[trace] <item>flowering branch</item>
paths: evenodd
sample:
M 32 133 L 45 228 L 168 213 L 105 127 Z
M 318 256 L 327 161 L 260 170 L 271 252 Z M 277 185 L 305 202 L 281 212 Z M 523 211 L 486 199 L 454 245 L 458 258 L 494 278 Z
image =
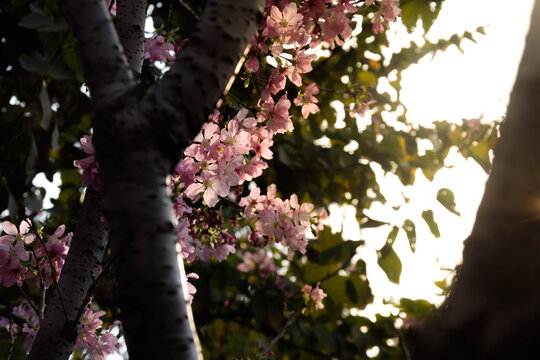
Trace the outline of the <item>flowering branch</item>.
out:
M 103 218 L 101 196 L 100 192 L 88 188 L 72 242 L 57 286 L 58 291 L 53 292 L 45 311 L 45 318 L 41 323 L 40 328 L 28 359 L 41 359 L 45 357 L 57 360 L 68 359 L 75 344 L 77 329 L 82 313 L 80 309 L 85 309 L 87 302 L 87 295 L 94 281 L 98 276 L 107 241 L 107 225 Z M 60 293 L 64 296 L 63 300 L 59 297 Z

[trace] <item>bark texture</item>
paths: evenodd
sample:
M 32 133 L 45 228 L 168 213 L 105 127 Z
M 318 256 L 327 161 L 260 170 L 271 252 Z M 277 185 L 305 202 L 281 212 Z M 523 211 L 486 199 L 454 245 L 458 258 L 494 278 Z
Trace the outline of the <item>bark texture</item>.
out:
M 540 4 L 537 0 L 534 7 L 529 34 L 505 121 L 501 128 L 501 137 L 496 149 L 493 166 L 471 235 L 466 241 L 463 256 L 463 262 L 449 297 L 435 318 L 418 329 L 411 329 L 405 332 L 411 360 L 434 359 L 536 359 L 540 358 L 540 273 L 540 161 L 540 117 L 537 109 L 540 98 Z
M 110 227 L 110 243 L 115 262 L 123 326 L 130 359 L 197 359 L 197 352 L 189 322 L 182 290 L 176 252 L 176 235 L 171 220 L 172 208 L 164 180 L 188 144 L 208 117 L 225 89 L 244 51 L 254 35 L 260 14 L 265 4 L 264 0 L 210 1 L 189 44 L 182 51 L 171 71 L 146 92 L 136 89 L 118 38 L 111 24 L 97 7 L 105 8 L 103 1 L 71 0 L 69 12 L 96 108 L 94 123 L 94 141 L 103 181 L 105 213 Z M 115 63 L 99 66 L 104 56 Z M 81 6 L 90 11 L 82 13 Z
M 131 70 L 135 76 L 140 75 L 144 57 L 144 30 L 147 4 L 146 0 L 117 0 L 117 14 L 114 21 L 118 35 Z
M 100 192 L 88 189 L 86 194 L 82 211 L 78 220 L 70 248 L 59 280 L 57 289 L 52 289 L 52 294 L 48 300 L 44 319 L 41 324 L 28 359 L 53 360 L 68 359 L 72 352 L 77 336 L 79 324 L 86 305 L 89 299 L 89 291 L 92 287 L 99 273 L 107 241 L 107 224 L 102 221 L 103 209 Z

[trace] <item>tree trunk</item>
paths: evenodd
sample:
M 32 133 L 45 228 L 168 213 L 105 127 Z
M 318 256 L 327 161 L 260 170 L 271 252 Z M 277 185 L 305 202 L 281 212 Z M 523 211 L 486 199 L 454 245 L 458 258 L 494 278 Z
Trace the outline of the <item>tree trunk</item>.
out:
M 172 208 L 164 180 L 178 160 L 184 149 L 200 129 L 226 87 L 244 51 L 254 35 L 258 19 L 264 6 L 264 0 L 232 0 L 210 1 L 195 32 L 169 72 L 144 94 L 136 87 L 117 35 L 110 21 L 103 1 L 74 0 L 67 3 L 72 28 L 77 39 L 96 111 L 94 122 L 94 141 L 103 182 L 105 214 L 110 227 L 110 243 L 115 263 L 123 325 L 130 359 L 197 359 L 197 353 L 186 311 L 176 254 L 176 236 L 171 220 Z
M 518 75 L 512 93 L 506 119 L 501 128 L 501 137 L 496 148 L 493 166 L 471 235 L 465 243 L 462 265 L 458 271 L 457 280 L 451 289 L 451 293 L 435 318 L 417 329 L 413 328 L 405 331 L 410 359 L 540 359 L 540 242 L 540 168 L 540 120 L 538 109 L 540 98 L 540 4 L 537 0 L 532 14 L 531 25 Z

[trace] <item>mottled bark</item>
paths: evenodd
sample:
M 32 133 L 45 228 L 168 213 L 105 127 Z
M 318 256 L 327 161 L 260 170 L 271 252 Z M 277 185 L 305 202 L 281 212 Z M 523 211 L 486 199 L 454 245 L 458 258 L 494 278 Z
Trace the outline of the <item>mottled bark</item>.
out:
M 102 261 L 107 241 L 107 227 L 102 218 L 103 214 L 103 206 L 101 200 L 101 193 L 88 188 L 82 210 L 78 220 L 70 248 L 61 275 L 57 289 L 51 289 L 52 293 L 47 303 L 44 321 L 40 324 L 40 328 L 28 359 L 53 360 L 69 359 L 76 341 L 79 323 L 89 298 L 89 292 L 99 274 Z
M 493 166 L 471 235 L 465 243 L 463 262 L 449 297 L 435 318 L 419 328 L 405 332 L 410 353 L 410 359 L 417 360 L 430 359 L 540 359 L 540 146 L 540 119 L 538 108 L 540 97 L 540 4 L 537 0 L 534 8 L 531 25 L 517 79 L 512 93 L 506 119 L 501 128 L 501 138 L 496 148 Z
M 66 4 L 69 22 L 76 39 L 79 53 L 84 65 L 87 84 L 91 92 L 94 108 L 99 109 L 115 104 L 120 97 L 131 88 L 136 85 L 129 67 L 118 36 L 113 25 L 110 14 L 104 1 L 92 0 L 68 0 Z
M 264 6 L 265 0 L 222 1 L 209 2 L 196 31 L 168 74 L 145 94 L 135 91 L 128 67 L 113 29 L 108 24 L 104 24 L 108 30 L 97 32 L 92 19 L 72 21 L 81 49 L 81 55 L 97 110 L 94 122 L 94 141 L 103 181 L 105 213 L 110 227 L 110 243 L 115 263 L 124 332 L 131 359 L 197 359 L 197 353 L 188 319 L 181 283 L 176 250 L 176 235 L 171 221 L 172 209 L 165 183 L 165 178 L 181 155 L 184 148 L 199 130 L 222 94 L 256 29 L 258 16 Z M 81 2 L 86 7 L 104 7 L 100 1 L 72 0 L 69 12 L 71 18 L 88 16 L 78 13 Z M 97 67 L 100 60 L 110 49 L 114 50 L 111 56 L 116 59 L 116 66 Z M 102 17 L 102 12 L 92 8 L 92 13 Z M 113 85 L 103 79 L 113 79 Z
M 128 62 L 133 74 L 140 75 L 144 57 L 144 29 L 147 4 L 146 0 L 117 0 L 117 14 L 114 21 L 118 35 Z

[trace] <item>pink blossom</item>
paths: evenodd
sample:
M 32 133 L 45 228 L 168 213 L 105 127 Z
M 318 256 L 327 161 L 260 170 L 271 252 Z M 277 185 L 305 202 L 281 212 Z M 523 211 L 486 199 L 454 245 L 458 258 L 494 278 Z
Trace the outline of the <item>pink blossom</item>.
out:
M 204 160 L 207 161 L 214 162 L 218 159 L 216 157 L 217 153 L 214 148 L 220 144 L 219 141 L 220 131 L 219 126 L 215 123 L 211 122 L 209 123 L 205 123 L 200 133 L 195 137 L 194 141 L 195 143 L 189 146 L 185 149 L 184 154 L 187 156 L 191 156 L 200 162 Z
M 310 300 L 314 302 L 315 308 L 317 310 L 323 309 L 324 305 L 322 301 L 327 297 L 327 295 L 323 290 L 319 288 L 319 283 L 315 288 L 311 288 L 313 287 L 309 285 L 304 285 L 303 289 L 302 287 L 302 291 L 308 298 L 308 300 Z
M 376 102 L 374 100 L 370 100 L 366 102 L 358 102 L 354 104 L 353 109 L 349 110 L 349 114 L 352 118 L 356 115 L 361 116 L 359 117 L 364 117 L 366 111 L 370 110 L 370 105 Z
M 154 38 L 145 40 L 145 46 L 144 55 L 145 59 L 149 59 L 152 61 L 165 61 L 165 59 L 171 60 L 175 60 L 174 50 L 175 52 L 175 47 L 172 43 L 166 42 L 164 37 L 159 35 Z
M 482 124 L 481 120 L 483 119 L 483 115 L 485 114 L 481 114 L 480 117 L 466 120 L 465 121 L 467 125 L 471 130 L 476 131 L 480 129 Z
M 259 101 L 266 102 L 271 98 L 271 94 L 275 95 L 280 91 L 284 89 L 286 84 L 286 80 L 285 76 L 281 74 L 281 69 L 278 65 L 278 67 L 274 69 L 271 75 L 266 86 L 262 91 L 261 96 Z
M 245 252 L 242 257 L 243 262 L 237 265 L 237 270 L 243 272 L 250 272 L 254 271 L 258 269 L 261 271 L 261 277 L 266 278 L 270 274 L 276 271 L 276 268 L 273 260 L 263 249 L 259 249 L 255 252 Z
M 195 202 L 200 194 L 203 193 L 203 198 L 206 204 L 210 207 L 214 207 L 217 202 L 219 196 L 223 197 L 227 196 L 229 192 L 229 188 L 226 183 L 222 181 L 216 173 L 212 171 L 203 171 L 200 176 L 197 177 L 197 181 L 189 186 L 185 191 L 185 195 L 192 199 Z
M 54 267 L 54 272 L 56 275 L 56 281 L 58 281 L 63 266 L 69 249 L 69 244 L 71 241 L 73 233 L 68 233 L 65 237 L 61 238 L 65 231 L 65 225 L 61 225 L 56 230 L 49 238 L 45 246 L 45 250 L 40 243 L 36 251 L 36 255 L 44 259 L 39 265 L 40 271 L 46 275 L 46 282 L 49 286 L 53 281 L 53 272 L 50 266 L 51 262 Z
M 76 160 L 73 162 L 74 166 L 84 171 L 81 177 L 81 184 L 86 187 L 90 187 L 96 190 L 101 190 L 101 180 L 98 171 L 98 164 L 95 158 L 95 149 L 89 136 L 85 135 L 80 139 L 81 146 L 84 152 L 89 156 L 81 160 Z
M 193 158 L 189 157 L 186 157 L 177 165 L 175 170 L 177 174 L 178 174 L 180 178 L 180 182 L 183 187 L 187 187 L 192 184 L 195 180 L 195 175 L 199 172 L 201 167 L 199 163 L 195 162 Z
M 254 157 L 247 163 L 241 166 L 238 170 L 239 175 L 241 184 L 245 181 L 250 181 L 255 178 L 261 176 L 264 169 L 268 168 L 268 164 L 264 161 L 263 161 L 258 158 Z
M 288 112 L 291 103 L 284 94 L 277 103 L 274 103 L 273 99 L 271 98 L 262 105 L 262 109 L 258 116 L 259 121 L 263 121 L 267 119 L 266 125 L 269 130 L 274 133 L 283 133 L 293 130 L 293 125 L 290 119 L 291 117 Z
M 14 242 L 12 241 L 20 240 L 26 244 L 29 244 L 35 241 L 36 235 L 30 232 L 32 223 L 30 219 L 27 218 L 21 222 L 19 226 L 19 231 L 14 224 L 8 221 L 2 222 L 2 227 L 4 231 L 7 235 L 4 235 L 0 238 L 4 238 L 8 241 Z
M 316 104 L 319 100 L 313 96 L 319 94 L 319 90 L 315 83 L 311 83 L 305 88 L 303 96 L 299 96 L 293 100 L 294 104 L 298 106 L 302 106 L 301 112 L 304 119 L 307 119 L 310 113 L 314 114 L 318 112 L 320 108 Z
M 303 16 L 297 12 L 297 8 L 295 3 L 291 2 L 284 7 L 282 12 L 276 6 L 271 6 L 270 15 L 267 19 L 267 37 L 272 38 L 279 36 L 283 36 L 284 43 L 288 44 L 292 44 L 295 38 L 294 36 L 295 32 L 302 24 Z
M 253 73 L 257 72 L 259 68 L 259 61 L 257 57 L 256 56 L 252 56 L 246 61 L 245 66 L 247 70 Z
M 316 58 L 316 54 L 307 54 L 303 51 L 298 51 L 293 61 L 293 65 L 286 68 L 285 73 L 292 83 L 293 83 L 297 86 L 302 86 L 302 79 L 300 74 L 305 73 L 312 72 L 311 61 Z
M 193 296 L 197 291 L 197 290 L 194 285 L 189 282 L 190 277 L 191 278 L 195 279 L 199 279 L 199 275 L 198 275 L 195 273 L 190 273 L 186 275 L 187 281 L 187 287 L 188 295 L 188 299 L 186 300 L 188 304 L 191 304 L 193 300 Z
M 344 45 L 344 39 L 347 39 L 352 34 L 352 30 L 349 25 L 350 19 L 346 16 L 344 10 L 346 9 L 341 6 L 337 6 L 330 9 L 328 12 L 324 22 L 320 23 L 320 25 L 323 36 L 324 41 L 328 43 L 333 50 L 334 46 L 334 42 L 339 45 Z
M 228 123 L 227 130 L 221 129 L 220 140 L 223 144 L 228 146 L 228 149 L 234 150 L 227 153 L 228 157 L 235 155 L 244 155 L 249 153 L 249 148 L 250 134 L 243 130 L 239 129 L 239 125 L 238 120 L 233 119 Z

